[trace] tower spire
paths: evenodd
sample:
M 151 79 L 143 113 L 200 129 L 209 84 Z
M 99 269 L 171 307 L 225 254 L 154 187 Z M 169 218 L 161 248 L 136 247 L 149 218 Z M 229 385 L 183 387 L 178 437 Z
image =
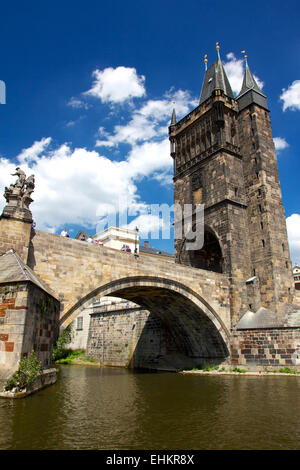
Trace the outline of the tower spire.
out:
M 173 109 L 171 120 L 170 126 L 175 125 L 177 121 L 176 118 L 175 106 Z M 171 102 L 175 105 L 175 101 Z
M 222 60 L 220 58 L 220 49 L 219 42 L 216 42 L 216 47 L 218 58 L 218 60 Z
M 202 87 L 201 93 L 200 100 L 199 104 L 201 104 L 209 98 L 210 98 L 215 90 L 222 90 L 225 95 L 231 98 L 235 98 L 233 93 L 228 79 L 220 57 L 220 49 L 219 42 L 217 42 L 216 46 L 218 57 L 214 64 L 209 67 L 206 71 Z M 205 55 L 205 60 L 207 60 L 206 57 Z
M 249 67 L 247 58 L 249 57 L 245 54 L 245 51 L 241 51 L 246 55 L 244 55 L 245 61 L 245 70 L 242 87 L 240 93 L 239 93 L 237 98 L 238 98 L 248 91 L 253 90 L 259 93 L 263 96 L 265 96 L 260 89 Z
M 205 54 L 204 59 L 205 67 L 205 71 L 207 71 L 207 64 L 208 60 L 207 59 L 207 54 Z

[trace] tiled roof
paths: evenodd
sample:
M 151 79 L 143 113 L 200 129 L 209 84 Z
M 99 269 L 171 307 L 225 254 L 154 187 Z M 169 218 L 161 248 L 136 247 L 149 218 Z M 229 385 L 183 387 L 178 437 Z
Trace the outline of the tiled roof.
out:
M 143 253 L 146 253 L 156 255 L 171 257 L 174 257 L 174 255 L 170 253 L 163 251 L 162 251 L 158 249 L 148 247 L 140 246 L 139 251 Z

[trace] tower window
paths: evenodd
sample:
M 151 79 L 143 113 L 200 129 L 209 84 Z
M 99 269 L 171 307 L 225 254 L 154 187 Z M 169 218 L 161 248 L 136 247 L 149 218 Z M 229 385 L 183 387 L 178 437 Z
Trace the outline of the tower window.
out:
M 289 266 L 287 260 L 286 262 L 285 265 L 286 263 L 286 268 L 290 267 Z
M 261 189 L 258 189 L 258 195 L 260 196 L 262 192 L 261 193 Z
M 266 240 L 262 239 L 262 246 L 265 247 L 265 241 Z
M 259 172 L 256 172 L 256 176 L 258 180 L 259 177 Z
M 282 244 L 282 250 L 284 251 L 285 250 L 285 246 L 283 242 Z
M 263 222 L 260 222 L 261 227 L 262 231 L 264 227 Z
M 259 211 L 261 214 L 262 212 L 262 208 L 261 204 L 258 205 Z
M 234 188 L 235 196 L 236 198 L 238 195 L 238 188 L 236 187 Z

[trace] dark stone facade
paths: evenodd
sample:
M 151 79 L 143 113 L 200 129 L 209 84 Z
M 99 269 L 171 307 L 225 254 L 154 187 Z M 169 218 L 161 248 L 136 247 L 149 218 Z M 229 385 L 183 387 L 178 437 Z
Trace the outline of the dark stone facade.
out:
M 174 161 L 174 202 L 181 204 L 204 204 L 205 235 L 203 248 L 196 252 L 185 250 L 185 239 L 175 241 L 175 250 L 176 262 L 205 269 L 218 270 L 228 275 L 231 286 L 230 296 L 232 328 L 247 310 L 254 310 L 262 306 L 270 309 L 276 312 L 282 305 L 293 301 L 294 289 L 289 252 L 284 209 L 282 203 L 276 156 L 273 140 L 269 113 L 265 98 L 256 85 L 252 90 L 243 87 L 243 95 L 235 99 L 225 93 L 221 86 L 213 91 L 198 107 L 177 123 L 173 119 L 168 131 L 171 144 L 171 155 Z M 251 289 L 247 281 L 252 278 L 256 279 Z M 218 60 L 218 74 L 222 70 Z M 250 72 L 248 67 L 246 71 L 249 77 Z

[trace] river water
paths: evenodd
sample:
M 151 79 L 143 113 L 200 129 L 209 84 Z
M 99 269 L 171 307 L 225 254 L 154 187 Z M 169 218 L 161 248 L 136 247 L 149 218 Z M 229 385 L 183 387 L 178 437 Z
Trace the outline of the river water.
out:
M 0 449 L 150 449 L 180 449 L 184 450 L 209 449 L 300 449 L 300 377 L 276 376 L 257 377 L 249 376 L 201 376 L 165 373 L 134 372 L 122 369 L 99 368 L 88 366 L 60 366 L 58 383 L 24 399 L 0 399 Z

